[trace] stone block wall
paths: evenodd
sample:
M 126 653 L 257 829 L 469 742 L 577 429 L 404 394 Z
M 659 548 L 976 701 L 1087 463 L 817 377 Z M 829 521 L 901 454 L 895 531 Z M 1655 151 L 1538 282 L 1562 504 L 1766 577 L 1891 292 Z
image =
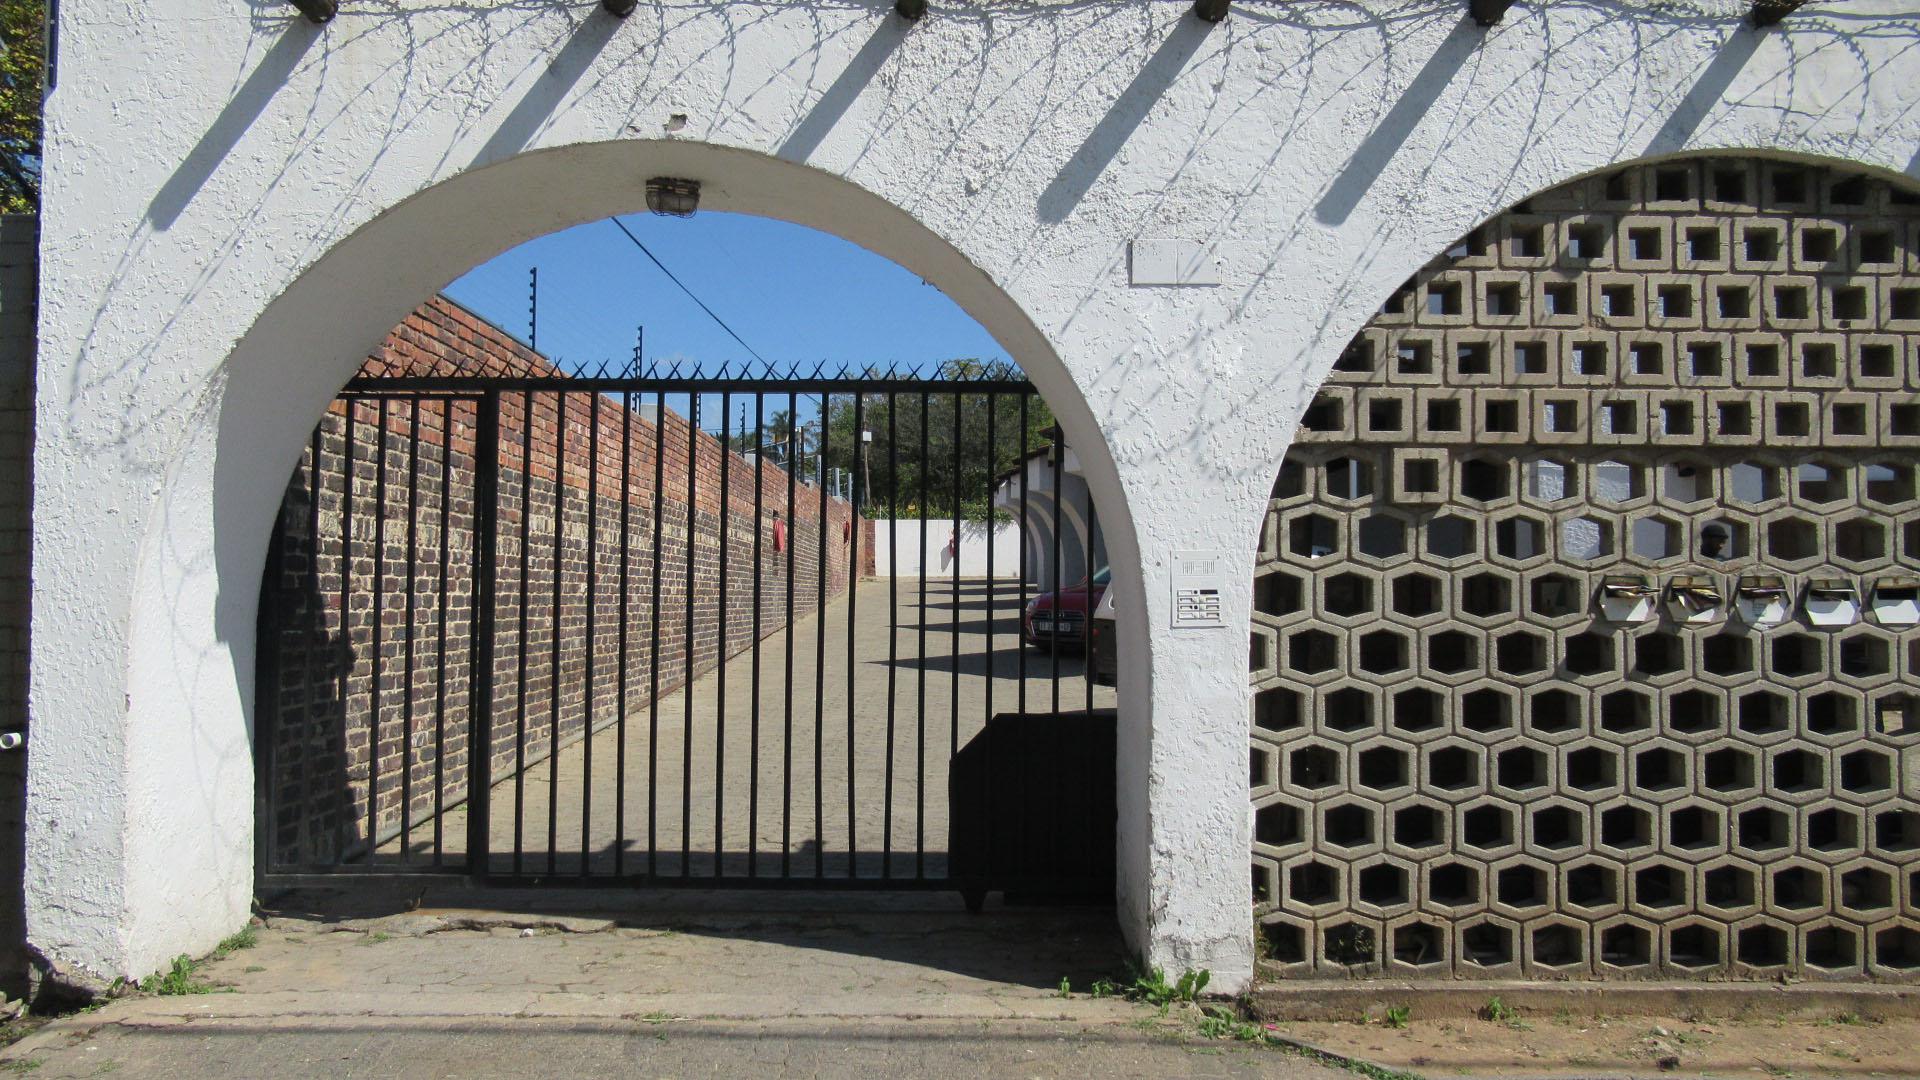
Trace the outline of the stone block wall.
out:
M 1920 974 L 1920 313 L 1920 195 L 1853 172 L 1727 157 L 1632 167 L 1542 193 L 1474 232 L 1407 282 L 1351 345 L 1312 405 L 1274 487 L 1255 580 L 1251 773 L 1257 934 L 1268 976 L 1912 978 Z
M 502 396 L 498 437 L 491 774 L 496 783 L 571 741 L 674 689 L 786 624 L 789 568 L 795 618 L 821 603 L 822 549 L 828 599 L 848 588 L 851 507 L 769 464 L 756 466 L 668 409 L 559 387 Z M 264 708 L 272 709 L 268 862 L 278 870 L 321 866 L 364 855 L 371 833 L 384 859 L 430 861 L 437 850 L 459 852 L 465 837 L 437 836 L 438 814 L 467 797 L 473 654 L 482 627 L 474 617 L 481 406 L 471 399 L 338 401 L 316 429 L 283 503 L 262 609 Z M 367 373 L 544 373 L 545 359 L 441 297 L 408 317 L 364 368 Z M 862 573 L 872 573 L 873 523 L 862 521 Z M 784 518 L 790 551 L 774 551 L 773 513 Z M 758 607 L 751 587 L 756 560 L 762 573 Z M 351 555 L 343 562 L 341 536 L 351 536 Z M 726 607 L 721 611 L 723 529 Z

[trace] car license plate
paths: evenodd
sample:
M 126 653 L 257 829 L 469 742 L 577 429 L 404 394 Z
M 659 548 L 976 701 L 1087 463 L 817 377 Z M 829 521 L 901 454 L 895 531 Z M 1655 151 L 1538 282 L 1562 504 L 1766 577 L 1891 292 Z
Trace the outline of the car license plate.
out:
M 1046 633 L 1051 634 L 1054 630 L 1054 625 L 1053 621 L 1049 619 L 1036 618 L 1032 620 L 1032 627 L 1036 633 Z

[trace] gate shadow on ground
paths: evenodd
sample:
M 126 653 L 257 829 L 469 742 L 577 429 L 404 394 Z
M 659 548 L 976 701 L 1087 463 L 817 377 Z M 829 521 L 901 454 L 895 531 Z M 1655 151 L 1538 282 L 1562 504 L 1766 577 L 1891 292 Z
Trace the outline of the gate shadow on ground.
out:
M 1076 905 L 1010 907 L 991 899 L 982 914 L 967 913 L 955 892 L 863 890 L 859 892 L 791 889 L 755 892 L 721 889 L 618 889 L 490 888 L 463 883 L 388 881 L 335 888 L 291 890 L 262 898 L 258 906 L 262 916 L 339 925 L 410 915 L 424 920 L 447 915 L 446 929 L 466 929 L 460 918 L 482 914 L 494 925 L 537 924 L 562 919 L 606 919 L 623 928 L 661 930 L 719 941 L 744 941 L 879 960 L 1025 987 L 1054 988 L 1064 977 L 1080 988 L 1099 978 L 1118 978 L 1129 958 L 1111 907 Z M 432 928 L 398 932 L 434 933 Z

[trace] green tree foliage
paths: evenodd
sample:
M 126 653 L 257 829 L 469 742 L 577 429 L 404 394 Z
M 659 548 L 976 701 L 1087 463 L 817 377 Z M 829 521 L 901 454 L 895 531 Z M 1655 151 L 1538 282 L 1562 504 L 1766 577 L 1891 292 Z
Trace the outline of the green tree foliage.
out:
M 39 209 L 42 99 L 45 58 L 45 0 L 0 0 L 0 213 L 35 213 Z
M 852 472 L 855 495 L 864 513 L 871 517 L 950 518 L 978 521 L 988 518 L 995 479 L 1017 466 L 1023 448 L 1021 395 L 935 392 L 923 399 L 921 393 L 861 394 L 859 424 L 873 434 L 871 443 L 858 440 L 854 394 L 833 395 L 827 404 L 826 467 Z M 958 359 L 943 362 L 937 377 L 957 382 L 1024 379 L 1018 368 L 1007 362 Z M 1038 394 L 1026 396 L 1025 449 L 1030 453 L 1050 445 L 1054 416 Z M 821 439 L 818 420 L 802 423 L 802 448 L 810 463 L 802 470 L 810 477 Z M 924 470 L 920 456 L 924 432 L 926 449 Z M 989 411 L 994 440 L 989 446 Z M 784 437 L 769 433 L 769 441 Z

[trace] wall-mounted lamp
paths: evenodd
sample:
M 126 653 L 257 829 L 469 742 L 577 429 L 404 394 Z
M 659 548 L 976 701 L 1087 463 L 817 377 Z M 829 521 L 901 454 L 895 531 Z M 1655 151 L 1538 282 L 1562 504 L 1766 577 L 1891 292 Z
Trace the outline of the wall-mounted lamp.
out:
M 667 177 L 653 177 L 646 182 L 646 201 L 649 209 L 656 214 L 679 217 L 691 217 L 699 207 L 700 183 L 695 180 Z
M 623 19 L 631 15 L 637 6 L 637 0 L 602 0 L 602 7 L 610 14 Z
M 908 22 L 917 22 L 928 12 L 928 0 L 896 0 L 894 7 L 895 12 Z
M 331 21 L 337 13 L 338 4 L 336 0 L 292 0 L 293 5 L 312 23 L 321 24 Z
M 1194 0 L 1193 13 L 1201 20 L 1210 23 L 1219 23 L 1227 17 L 1230 5 L 1230 0 Z
M 1488 27 L 1499 23 L 1508 9 L 1512 6 L 1515 0 L 1468 0 L 1468 8 L 1470 16 L 1478 26 Z

